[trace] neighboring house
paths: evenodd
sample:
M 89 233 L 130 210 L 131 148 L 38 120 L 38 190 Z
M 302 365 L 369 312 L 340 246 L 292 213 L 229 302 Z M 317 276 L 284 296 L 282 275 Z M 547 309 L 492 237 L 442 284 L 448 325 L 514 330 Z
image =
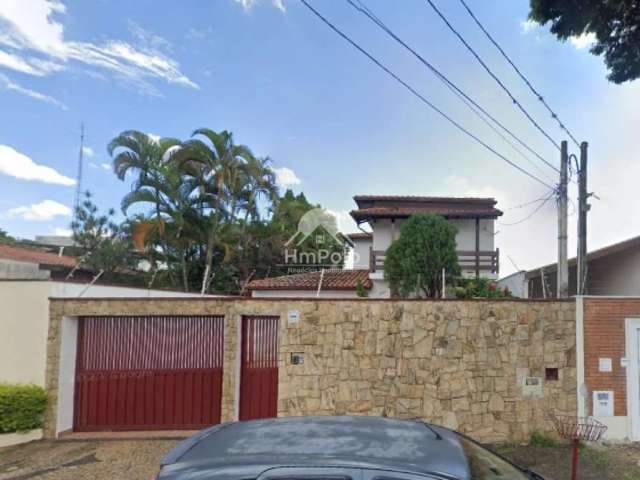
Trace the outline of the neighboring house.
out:
M 458 228 L 456 240 L 459 261 L 464 277 L 484 277 L 496 279 L 499 271 L 499 252 L 494 246 L 494 222 L 503 213 L 495 207 L 496 201 L 492 198 L 426 197 L 418 196 L 354 196 L 358 209 L 349 212 L 358 225 L 367 224 L 372 233 L 363 231 L 346 235 L 353 245 L 354 271 L 358 271 L 358 277 L 370 279 L 369 296 L 375 298 L 390 298 L 390 289 L 384 278 L 384 262 L 386 249 L 399 237 L 401 224 L 413 214 L 434 214 L 441 215 Z M 252 281 L 248 287 L 254 297 L 263 296 L 297 297 L 316 296 L 319 289 L 321 296 L 356 297 L 356 284 L 352 281 L 337 282 L 345 286 L 338 295 L 337 290 L 328 288 L 326 280 L 320 283 L 320 274 L 316 272 Z M 354 279 L 348 269 L 342 272 L 332 271 L 332 278 Z M 276 293 L 273 285 L 279 285 Z
M 498 280 L 497 283 L 499 289 L 502 290 L 506 288 L 511 292 L 512 296 L 519 298 L 526 298 L 527 289 L 526 274 L 527 272 L 524 270 L 520 270 Z
M 372 283 L 369 277 L 369 271 L 365 269 L 345 269 L 343 270 L 323 270 L 255 280 L 249 283 L 248 289 L 253 297 L 260 297 L 301 298 L 307 297 L 330 298 L 356 298 L 359 282 L 366 291 L 371 291 Z
M 609 296 L 640 296 L 640 236 L 632 238 L 588 253 L 587 258 L 587 280 L 584 293 L 588 295 Z M 557 297 L 557 262 L 528 271 L 525 276 L 526 282 L 526 293 L 529 298 L 544 298 Z M 576 258 L 570 258 L 569 263 L 569 295 L 576 295 L 577 287 Z
M 98 297 L 185 297 L 194 295 L 180 292 L 98 284 L 89 285 L 94 273 L 80 269 L 75 270 L 73 280 L 66 281 L 65 277 L 77 266 L 76 258 L 17 246 L 0 244 L 0 382 L 31 383 L 43 386 L 45 379 L 45 361 L 48 333 L 49 297 L 64 297 L 71 298 L 83 296 Z

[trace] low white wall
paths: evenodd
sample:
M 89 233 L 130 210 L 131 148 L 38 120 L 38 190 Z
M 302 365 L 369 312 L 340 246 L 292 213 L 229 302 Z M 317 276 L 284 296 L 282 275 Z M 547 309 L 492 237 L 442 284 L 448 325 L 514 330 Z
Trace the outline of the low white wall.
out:
M 81 295 L 87 297 L 193 297 L 194 294 L 162 290 L 151 290 L 139 288 L 97 285 L 92 285 L 83 294 L 86 284 L 44 280 L 0 280 L 0 382 L 33 384 L 44 386 L 46 350 L 48 331 L 49 310 L 48 297 L 62 297 L 73 298 Z

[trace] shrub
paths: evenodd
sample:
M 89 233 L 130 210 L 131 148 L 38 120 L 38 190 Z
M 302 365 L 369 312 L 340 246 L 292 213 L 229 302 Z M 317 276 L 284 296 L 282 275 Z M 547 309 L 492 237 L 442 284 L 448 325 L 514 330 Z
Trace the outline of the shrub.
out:
M 484 278 L 477 279 L 459 279 L 456 283 L 457 285 L 454 291 L 457 298 L 499 298 L 512 297 L 511 293 L 507 287 L 501 290 L 499 289 L 494 281 Z
M 28 431 L 34 429 L 41 428 L 43 424 L 43 417 L 47 401 L 46 393 L 44 389 L 35 385 L 24 385 L 0 384 L 0 433 L 8 433 Z
M 358 279 L 357 282 L 356 289 L 356 293 L 358 297 L 365 298 L 369 296 L 369 291 L 365 288 L 364 284 L 361 279 Z
M 558 443 L 556 439 L 551 436 L 541 432 L 536 432 L 531 433 L 529 444 L 534 447 L 551 448 L 557 447 Z

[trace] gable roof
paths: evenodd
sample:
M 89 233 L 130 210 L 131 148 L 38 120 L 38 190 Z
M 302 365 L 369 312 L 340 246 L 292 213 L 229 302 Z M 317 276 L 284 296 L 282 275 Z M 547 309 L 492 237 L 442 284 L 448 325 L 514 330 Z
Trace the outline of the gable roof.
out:
M 352 240 L 370 240 L 373 238 L 373 234 L 368 232 L 356 232 L 347 234 L 345 236 Z
M 308 272 L 254 280 L 250 282 L 246 289 L 250 290 L 317 290 L 320 281 L 321 271 Z M 355 269 L 343 270 L 334 269 L 330 270 L 325 270 L 322 279 L 322 283 L 321 290 L 356 290 L 359 280 L 364 288 L 368 289 L 372 288 L 372 283 L 369 277 L 369 271 L 364 269 Z
M 12 260 L 39 264 L 42 265 L 72 268 L 76 266 L 77 262 L 74 257 L 59 255 L 53 253 L 6 244 L 0 244 L 0 258 Z
M 638 236 L 592 251 L 587 254 L 587 261 L 591 261 L 612 255 L 636 247 L 640 247 L 640 236 Z M 526 271 L 526 277 L 527 279 L 540 276 L 540 269 L 544 269 L 546 274 L 557 270 L 557 262 Z M 577 257 L 573 257 L 568 260 L 568 265 L 571 267 L 576 265 L 577 261 Z
M 378 218 L 405 218 L 415 214 L 434 214 L 441 215 L 447 218 L 489 218 L 494 219 L 502 215 L 502 211 L 495 208 L 496 200 L 492 198 L 458 197 L 395 196 L 387 195 L 358 195 L 353 198 L 359 208 L 350 212 L 351 216 L 359 223 Z

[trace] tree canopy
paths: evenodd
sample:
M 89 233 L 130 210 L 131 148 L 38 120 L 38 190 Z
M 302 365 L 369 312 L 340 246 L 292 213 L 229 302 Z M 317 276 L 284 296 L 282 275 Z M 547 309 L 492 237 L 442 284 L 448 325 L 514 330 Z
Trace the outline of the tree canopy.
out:
M 456 227 L 439 215 L 412 215 L 401 227 L 399 238 L 393 242 L 387 250 L 384 265 L 384 271 L 385 279 L 389 282 L 392 295 L 405 297 L 413 295 L 431 297 L 437 297 L 441 294 L 442 282 L 442 270 L 445 269 L 447 275 L 454 277 L 460 274 L 456 249 Z
M 596 40 L 590 51 L 596 55 L 602 55 L 609 70 L 608 79 L 618 84 L 640 78 L 640 5 L 637 0 L 530 0 L 530 19 L 541 24 L 551 23 L 551 32 L 563 41 L 571 37 L 591 33 L 595 35 Z

